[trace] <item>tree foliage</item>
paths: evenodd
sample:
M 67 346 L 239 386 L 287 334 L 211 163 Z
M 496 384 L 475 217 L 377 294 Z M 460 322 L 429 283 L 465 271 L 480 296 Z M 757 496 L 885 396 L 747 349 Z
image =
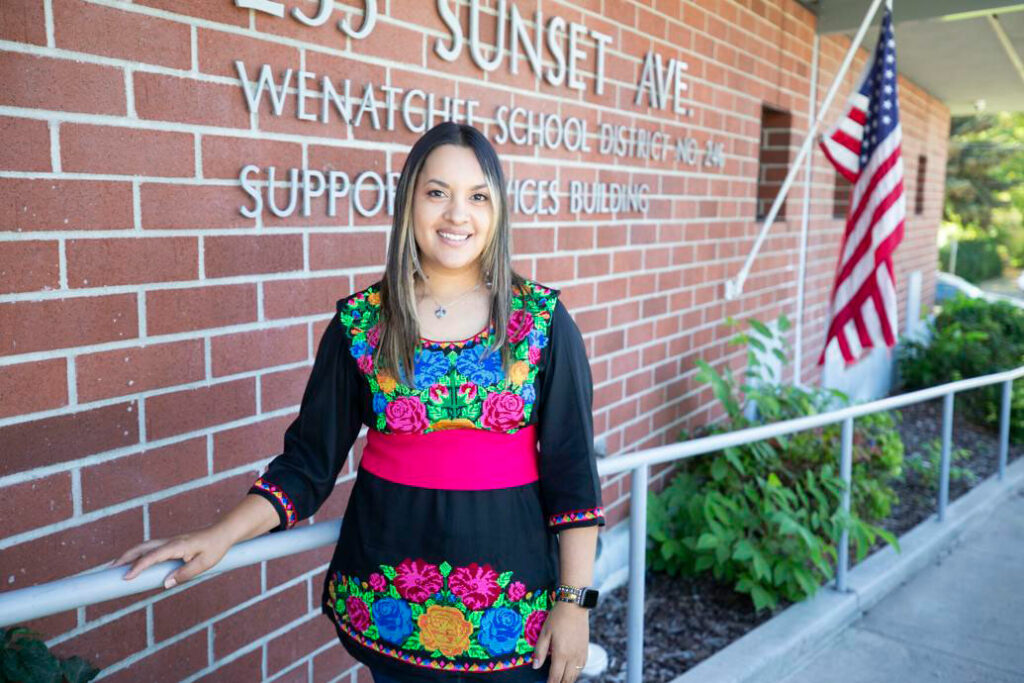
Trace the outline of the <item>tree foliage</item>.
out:
M 971 227 L 986 232 L 993 228 L 1014 227 L 1021 230 L 1021 215 L 1024 211 L 1024 113 L 1004 113 L 957 117 L 952 118 L 947 160 L 945 218 L 964 227 Z M 1005 224 L 1009 212 L 1009 226 Z

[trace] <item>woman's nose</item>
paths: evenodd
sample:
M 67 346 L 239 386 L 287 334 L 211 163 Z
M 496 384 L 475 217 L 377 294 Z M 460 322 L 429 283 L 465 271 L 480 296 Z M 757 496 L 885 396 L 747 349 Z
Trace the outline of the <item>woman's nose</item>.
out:
M 446 214 L 447 219 L 456 223 L 462 223 L 468 216 L 468 212 L 465 205 L 464 200 L 458 198 L 454 198 L 449 202 Z

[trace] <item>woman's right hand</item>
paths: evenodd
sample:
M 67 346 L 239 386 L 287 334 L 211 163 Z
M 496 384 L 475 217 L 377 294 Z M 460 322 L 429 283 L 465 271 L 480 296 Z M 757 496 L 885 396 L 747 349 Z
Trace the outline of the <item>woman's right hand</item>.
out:
M 171 559 L 182 559 L 186 563 L 167 576 L 163 585 L 168 589 L 191 579 L 216 565 L 233 545 L 215 525 L 195 532 L 180 534 L 169 539 L 154 539 L 131 548 L 111 563 L 109 567 L 132 563 L 130 570 L 122 578 L 129 581 L 150 566 Z

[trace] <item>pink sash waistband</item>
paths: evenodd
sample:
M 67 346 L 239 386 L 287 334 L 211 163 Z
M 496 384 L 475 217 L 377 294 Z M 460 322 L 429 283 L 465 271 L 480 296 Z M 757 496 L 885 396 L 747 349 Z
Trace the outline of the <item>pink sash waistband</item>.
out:
M 374 474 L 397 483 L 425 488 L 469 490 L 493 489 L 524 485 L 538 480 L 536 430 L 534 424 L 510 434 L 481 429 L 460 429 L 442 430 L 419 434 L 382 433 L 374 429 L 369 430 L 360 465 Z

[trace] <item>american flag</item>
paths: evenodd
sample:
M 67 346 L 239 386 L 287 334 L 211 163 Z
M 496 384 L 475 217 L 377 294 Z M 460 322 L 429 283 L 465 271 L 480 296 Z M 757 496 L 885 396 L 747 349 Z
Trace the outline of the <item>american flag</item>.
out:
M 840 255 L 833 286 L 829 312 L 830 323 L 818 365 L 823 364 L 828 346 L 835 340 L 848 366 L 857 362 L 867 350 L 883 342 L 890 348 L 896 343 L 898 324 L 896 291 L 892 257 L 904 234 L 905 211 L 895 45 L 890 8 L 886 8 L 876 49 L 847 105 L 846 114 L 821 138 L 820 147 L 837 170 L 853 184 Z

